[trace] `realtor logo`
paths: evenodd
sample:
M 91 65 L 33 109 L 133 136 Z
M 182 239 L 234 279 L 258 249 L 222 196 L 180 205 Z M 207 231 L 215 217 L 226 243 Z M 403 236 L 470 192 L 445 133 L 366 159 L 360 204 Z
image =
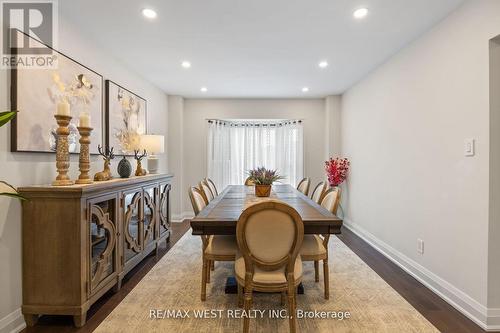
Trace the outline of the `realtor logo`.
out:
M 19 67 L 28 68 L 55 68 L 55 56 L 51 47 L 55 47 L 57 27 L 57 1 L 51 0 L 29 1 L 11 0 L 1 2 L 2 34 L 2 55 L 1 68 L 15 68 Z

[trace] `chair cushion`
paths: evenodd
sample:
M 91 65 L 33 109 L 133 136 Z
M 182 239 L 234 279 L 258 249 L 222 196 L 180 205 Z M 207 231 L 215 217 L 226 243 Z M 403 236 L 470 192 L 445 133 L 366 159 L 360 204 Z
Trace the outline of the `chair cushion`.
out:
M 260 268 L 255 267 L 253 279 L 253 282 L 263 284 L 269 284 L 286 283 L 285 267 L 278 270 L 272 271 L 265 271 L 258 269 Z M 245 267 L 245 263 L 244 258 L 241 256 L 235 260 L 235 273 L 237 278 L 244 281 L 246 272 Z M 294 277 L 297 282 L 302 276 L 302 261 L 299 254 L 296 260 L 295 264 L 294 273 Z
M 235 235 L 215 235 L 211 237 L 210 236 L 208 245 L 205 251 L 206 254 L 215 255 L 237 255 L 238 247 Z
M 304 235 L 302 246 L 300 250 L 300 254 L 303 255 L 319 255 L 326 254 L 327 251 L 323 244 L 323 240 L 317 235 Z

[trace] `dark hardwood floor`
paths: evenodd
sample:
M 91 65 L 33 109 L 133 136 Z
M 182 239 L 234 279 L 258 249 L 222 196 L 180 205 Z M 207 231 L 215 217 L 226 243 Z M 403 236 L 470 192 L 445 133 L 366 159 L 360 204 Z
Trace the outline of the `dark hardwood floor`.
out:
M 438 329 L 442 332 L 459 333 L 465 333 L 486 332 L 432 292 L 353 233 L 344 227 L 339 238 L 394 289 L 403 297 Z M 117 293 L 110 292 L 105 295 L 95 304 L 91 308 L 88 313 L 87 324 L 83 327 L 78 329 L 73 326 L 72 318 L 67 316 L 42 316 L 35 327 L 26 328 L 23 332 L 34 333 L 55 333 L 92 332 L 127 295 L 150 270 L 175 244 L 189 229 L 189 220 L 179 223 L 173 223 L 171 241 L 167 246 L 160 249 L 158 256 L 152 255 L 148 257 L 124 278 L 121 290 Z
M 459 333 L 465 333 L 486 332 L 422 284 L 372 247 L 363 240 L 348 229 L 344 227 L 341 235 L 337 236 L 345 244 L 393 288 L 438 329 L 442 332 Z

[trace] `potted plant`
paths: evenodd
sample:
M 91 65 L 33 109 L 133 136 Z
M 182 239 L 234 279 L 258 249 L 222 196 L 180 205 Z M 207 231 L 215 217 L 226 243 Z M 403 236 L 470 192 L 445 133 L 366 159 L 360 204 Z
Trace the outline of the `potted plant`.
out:
M 276 170 L 271 170 L 264 167 L 259 167 L 248 172 L 250 180 L 254 182 L 255 186 L 255 195 L 258 197 L 269 197 L 271 192 L 271 187 L 273 183 L 284 179 L 284 177 L 278 174 Z
M 16 189 L 7 183 L 3 181 L 0 181 L 0 196 L 7 196 L 23 200 L 25 199 L 18 193 Z M 1 127 L 6 124 L 13 118 L 14 118 L 17 113 L 17 111 L 10 111 L 8 112 L 0 112 L 0 127 Z

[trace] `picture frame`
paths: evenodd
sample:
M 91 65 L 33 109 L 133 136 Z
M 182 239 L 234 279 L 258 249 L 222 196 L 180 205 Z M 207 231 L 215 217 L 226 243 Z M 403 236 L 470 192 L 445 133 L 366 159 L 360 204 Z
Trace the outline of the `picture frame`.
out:
M 105 114 L 106 124 L 106 143 L 107 147 L 114 147 L 116 152 L 125 156 L 134 156 L 133 150 L 138 147 L 140 135 L 147 133 L 147 100 L 111 80 L 105 80 L 105 106 L 106 110 Z
M 57 58 L 57 69 L 38 69 L 14 68 L 10 69 L 11 93 L 11 109 L 19 111 L 17 115 L 11 122 L 11 152 L 48 153 L 54 153 L 57 136 L 55 132 L 57 125 L 54 115 L 57 107 L 57 101 L 54 96 L 54 74 L 57 74 L 61 81 L 69 83 L 76 79 L 81 73 L 92 85 L 92 92 L 93 96 L 90 103 L 86 107 L 77 103 L 71 104 L 71 114 L 73 118 L 70 124 L 69 149 L 71 153 L 78 154 L 80 149 L 78 132 L 76 128 L 79 120 L 79 113 L 86 110 L 92 118 L 92 124 L 93 129 L 91 137 L 90 153 L 94 155 L 98 154 L 98 145 L 105 145 L 103 97 L 103 76 L 100 74 L 65 54 L 56 50 L 23 32 L 18 30 L 18 33 L 28 37 L 31 42 L 50 49 Z

